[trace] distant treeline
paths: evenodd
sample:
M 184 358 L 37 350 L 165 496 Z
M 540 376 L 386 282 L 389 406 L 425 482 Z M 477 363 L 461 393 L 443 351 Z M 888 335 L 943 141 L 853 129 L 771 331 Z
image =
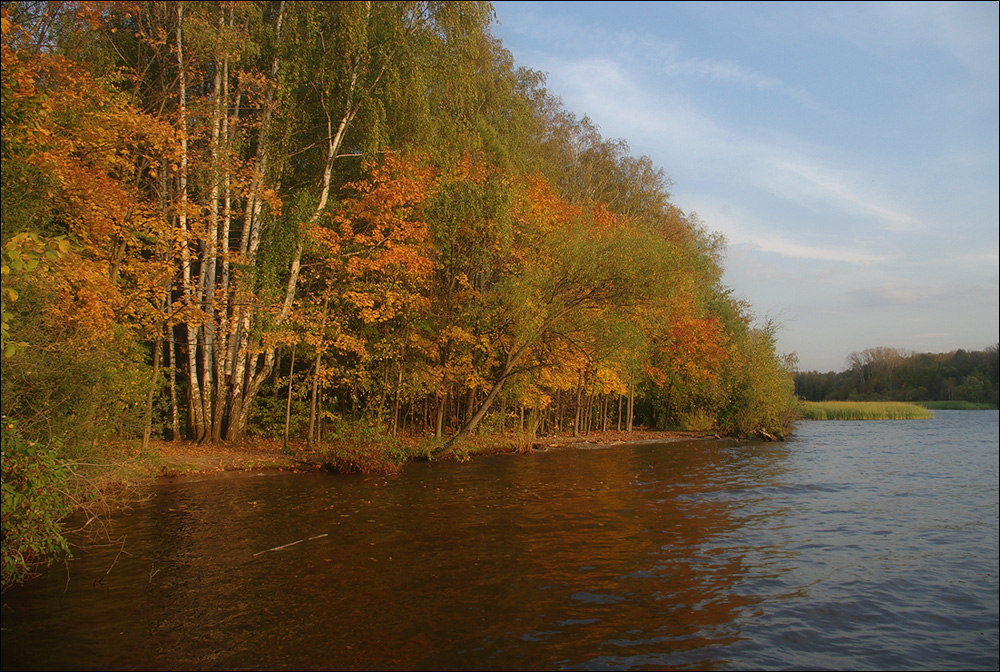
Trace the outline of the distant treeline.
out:
M 856 400 L 935 401 L 964 401 L 997 405 L 1000 368 L 998 357 L 998 345 L 994 344 L 981 351 L 968 351 L 961 349 L 948 353 L 914 353 L 892 348 L 879 347 L 853 353 L 846 360 L 847 368 L 840 372 L 799 372 L 795 379 L 796 393 L 801 398 L 810 401 Z

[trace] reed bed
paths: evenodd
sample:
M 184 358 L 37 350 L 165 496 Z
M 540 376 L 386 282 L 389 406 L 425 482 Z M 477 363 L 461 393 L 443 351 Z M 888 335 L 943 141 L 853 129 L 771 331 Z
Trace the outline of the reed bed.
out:
M 963 401 L 928 401 L 924 402 L 917 402 L 923 407 L 935 410 L 996 410 L 997 406 L 992 404 Z
M 926 408 L 912 403 L 902 402 L 829 401 L 831 402 L 801 402 L 799 409 L 802 418 L 809 420 L 892 420 L 923 419 L 934 418 L 934 413 Z

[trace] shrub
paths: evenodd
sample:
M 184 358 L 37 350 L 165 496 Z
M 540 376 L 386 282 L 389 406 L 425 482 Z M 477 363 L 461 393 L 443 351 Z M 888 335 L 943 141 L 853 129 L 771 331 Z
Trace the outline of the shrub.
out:
M 362 425 L 354 426 L 343 425 L 330 438 L 330 445 L 322 451 L 329 468 L 339 473 L 363 473 L 380 472 L 387 473 L 398 472 L 411 457 L 410 453 L 400 441 L 382 428 Z
M 716 418 L 710 413 L 703 409 L 697 409 L 687 412 L 678 414 L 678 424 L 684 431 L 705 432 L 713 430 L 716 425 Z
M 73 505 L 67 489 L 70 474 L 57 457 L 53 447 L 39 445 L 23 438 L 13 423 L 5 418 L 0 433 L 2 445 L 2 544 L 2 590 L 22 582 L 60 556 L 69 554 L 69 547 L 63 534 L 60 521 L 72 511 Z

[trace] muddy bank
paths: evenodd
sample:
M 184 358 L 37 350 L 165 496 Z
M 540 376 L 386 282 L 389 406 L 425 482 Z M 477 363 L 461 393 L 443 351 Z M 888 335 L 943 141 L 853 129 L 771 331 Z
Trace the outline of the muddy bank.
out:
M 157 475 L 163 479 L 189 475 L 234 475 L 239 472 L 270 470 L 304 471 L 324 468 L 327 461 L 322 451 L 308 449 L 305 444 L 291 444 L 286 452 L 281 440 L 256 439 L 233 444 L 199 444 L 191 442 L 153 441 L 149 449 L 158 457 L 160 464 Z M 585 436 L 559 435 L 548 435 L 536 437 L 530 449 L 537 450 L 582 447 L 599 447 L 629 442 L 668 441 L 702 438 L 707 434 L 695 432 L 638 430 L 631 432 L 608 431 L 591 433 Z M 473 438 L 474 449 L 469 452 L 469 456 L 518 452 L 519 448 L 516 438 L 491 436 Z M 423 439 L 409 438 L 406 442 L 416 442 Z

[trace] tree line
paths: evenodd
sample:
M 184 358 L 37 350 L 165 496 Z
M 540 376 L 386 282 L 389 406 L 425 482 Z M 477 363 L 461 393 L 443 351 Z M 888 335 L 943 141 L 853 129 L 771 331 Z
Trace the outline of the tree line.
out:
M 840 372 L 798 372 L 795 377 L 796 394 L 807 401 L 858 400 L 883 400 L 920 402 L 941 401 L 960 401 L 997 406 L 1000 387 L 1000 360 L 997 343 L 980 351 L 968 351 L 961 349 L 948 353 L 917 353 L 895 348 L 879 347 L 852 353 L 846 358 L 846 368 Z
M 448 454 L 455 439 L 482 431 L 586 431 L 589 427 L 683 426 L 741 435 L 780 434 L 793 416 L 792 376 L 775 350 L 774 325 L 760 322 L 721 280 L 725 240 L 673 203 L 664 171 L 564 108 L 538 72 L 517 66 L 491 30 L 495 12 L 486 2 L 275 2 L 12 2 L 2 5 L 2 153 L 4 521 L 9 482 L 25 483 L 41 452 L 59 462 L 122 442 L 179 439 L 212 443 L 282 435 L 314 445 L 359 427 L 431 437 L 435 454 Z

